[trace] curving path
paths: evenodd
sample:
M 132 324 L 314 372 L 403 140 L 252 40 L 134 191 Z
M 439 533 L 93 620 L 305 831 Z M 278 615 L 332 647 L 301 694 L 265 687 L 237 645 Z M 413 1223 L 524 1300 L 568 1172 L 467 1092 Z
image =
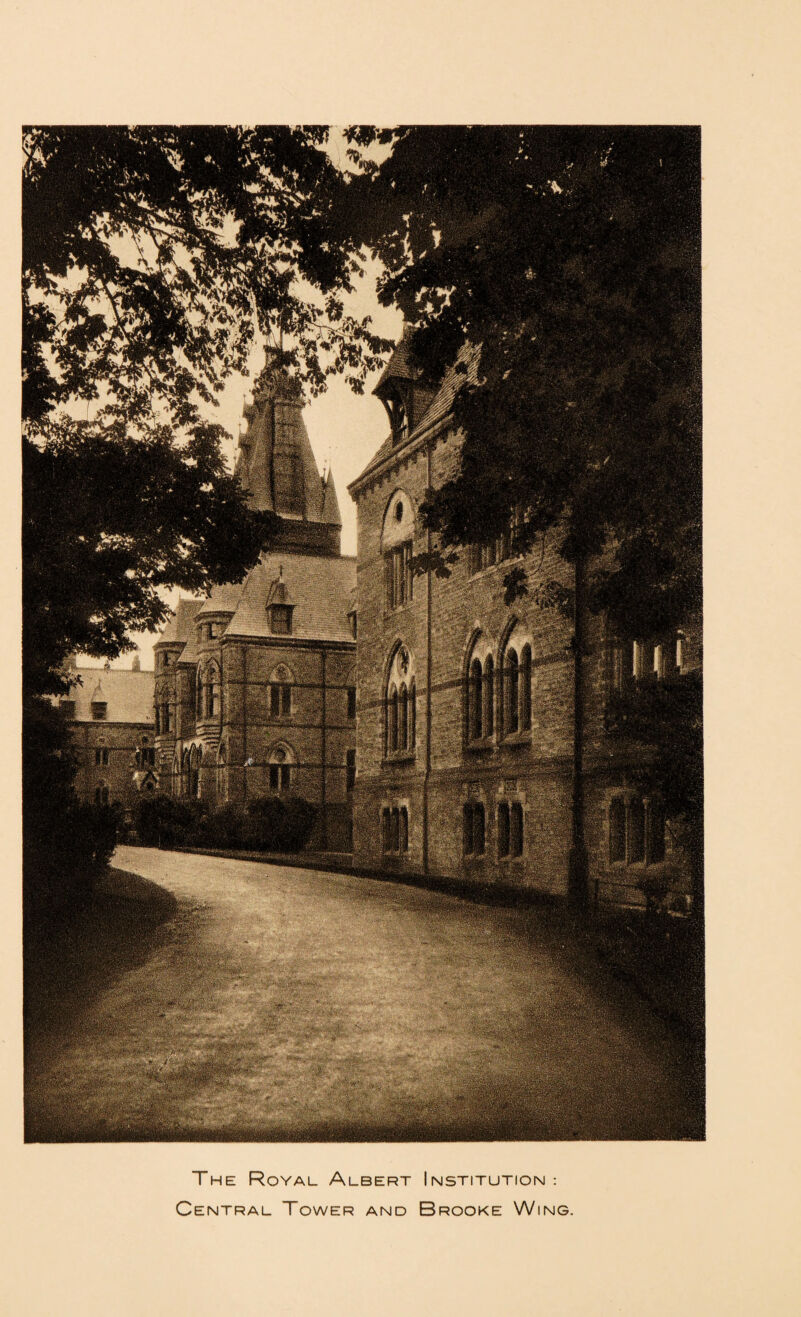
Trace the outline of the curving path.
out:
M 100 967 L 87 982 L 49 983 L 49 995 L 34 981 L 27 1034 L 26 1131 L 27 1140 L 278 1140 L 653 1139 L 699 1137 L 701 1131 L 686 1060 L 669 1028 L 629 991 L 563 948 L 535 913 L 487 907 L 429 891 L 359 877 L 137 848 L 120 848 L 102 902 L 120 923 L 112 952 L 93 949 Z

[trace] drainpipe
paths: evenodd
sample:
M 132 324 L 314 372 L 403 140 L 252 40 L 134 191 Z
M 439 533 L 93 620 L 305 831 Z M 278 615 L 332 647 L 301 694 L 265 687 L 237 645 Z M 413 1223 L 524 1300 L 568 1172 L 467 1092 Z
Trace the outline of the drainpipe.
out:
M 575 563 L 574 588 L 574 629 L 572 638 L 574 699 L 572 783 L 572 841 L 568 863 L 568 899 L 576 909 L 585 909 L 588 902 L 588 860 L 584 834 L 584 792 L 583 769 L 584 727 L 584 697 L 582 673 L 584 642 L 585 592 L 585 557 L 580 554 Z
M 429 563 L 426 574 L 426 664 L 425 767 L 423 781 L 422 858 L 424 875 L 429 873 L 429 782 L 431 770 L 431 678 L 432 662 L 431 653 L 432 631 L 432 576 L 430 562 L 430 557 L 432 546 L 432 535 L 429 527 L 426 539 L 426 551 L 429 556 Z M 426 471 L 427 489 L 432 487 L 432 440 L 426 445 Z
M 248 758 L 247 747 L 247 696 L 248 692 L 247 681 L 247 644 L 242 646 L 242 680 L 241 689 L 242 711 L 243 747 L 244 800 L 248 799 L 248 769 L 247 762 Z
M 322 648 L 321 653 L 321 831 L 320 836 L 321 848 L 324 852 L 328 847 L 327 792 L 327 768 L 326 764 L 327 748 L 326 722 L 327 718 L 326 697 L 326 651 Z

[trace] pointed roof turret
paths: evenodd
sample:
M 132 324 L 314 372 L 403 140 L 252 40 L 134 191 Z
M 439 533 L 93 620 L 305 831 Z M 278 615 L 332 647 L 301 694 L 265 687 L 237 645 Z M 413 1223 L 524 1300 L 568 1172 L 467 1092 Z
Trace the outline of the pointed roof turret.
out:
M 330 469 L 322 480 L 322 508 L 320 516 L 321 521 L 341 528 L 342 520 L 333 475 Z
M 331 490 L 326 502 L 327 482 L 322 483 L 303 417 L 303 397 L 299 385 L 277 362 L 277 352 L 269 350 L 265 367 L 255 383 L 252 403 L 244 407 L 247 429 L 240 437 L 235 471 L 246 493 L 250 506 L 257 510 L 275 512 L 284 522 L 274 539 L 286 547 L 323 553 L 338 553 L 341 522 L 335 490 Z

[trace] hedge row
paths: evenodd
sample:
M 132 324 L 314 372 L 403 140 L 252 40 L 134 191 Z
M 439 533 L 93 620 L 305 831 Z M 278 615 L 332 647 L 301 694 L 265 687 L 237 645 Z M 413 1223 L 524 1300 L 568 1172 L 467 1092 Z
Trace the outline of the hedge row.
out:
M 315 807 L 301 797 L 260 797 L 249 801 L 245 807 L 229 804 L 211 810 L 201 801 L 190 801 L 157 794 L 139 799 L 135 811 L 135 826 L 139 841 L 144 845 L 159 846 L 185 845 L 223 849 L 239 849 L 272 852 L 298 852 L 308 841 L 316 816 Z

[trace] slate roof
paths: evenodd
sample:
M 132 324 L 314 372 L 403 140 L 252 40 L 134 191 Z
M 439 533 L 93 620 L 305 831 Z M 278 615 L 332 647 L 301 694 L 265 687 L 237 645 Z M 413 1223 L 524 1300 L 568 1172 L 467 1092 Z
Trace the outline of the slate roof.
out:
M 409 326 L 404 326 L 402 335 L 395 347 L 386 366 L 372 392 L 380 396 L 384 386 L 390 379 L 417 380 L 421 372 L 412 364 L 411 355 L 411 332 Z
M 202 603 L 195 614 L 195 621 L 203 615 L 224 612 L 232 613 L 236 610 L 242 590 L 242 582 L 237 583 L 230 583 L 214 587 L 208 596 Z
M 135 723 L 154 724 L 154 674 L 152 670 L 138 671 L 118 669 L 76 668 L 83 683 L 74 685 L 64 698 L 75 701 L 75 720 L 81 722 L 93 722 L 91 707 L 92 699 L 107 703 L 107 716 L 103 721 L 107 723 Z
M 226 637 L 272 637 L 267 601 L 281 572 L 287 598 L 294 606 L 292 625 L 292 638 L 303 640 L 353 641 L 347 615 L 349 597 L 356 583 L 356 560 L 351 557 L 328 557 L 276 551 L 264 554 L 246 578 L 237 609 L 226 630 Z
M 184 642 L 192 635 L 195 616 L 205 601 L 187 598 L 180 598 L 173 616 L 155 642 L 155 646 L 167 643 L 174 643 Z
M 351 492 L 374 470 L 381 466 L 385 459 L 406 449 L 424 432 L 446 416 L 452 408 L 455 395 L 464 382 L 475 383 L 477 376 L 478 351 L 467 344 L 460 352 L 456 363 L 447 370 L 440 386 L 416 426 L 402 443 L 394 443 L 391 433 L 383 442 L 371 460 L 357 478 L 348 487 Z M 467 367 L 467 375 L 456 367 L 463 364 Z M 387 376 L 388 366 L 378 384 Z

